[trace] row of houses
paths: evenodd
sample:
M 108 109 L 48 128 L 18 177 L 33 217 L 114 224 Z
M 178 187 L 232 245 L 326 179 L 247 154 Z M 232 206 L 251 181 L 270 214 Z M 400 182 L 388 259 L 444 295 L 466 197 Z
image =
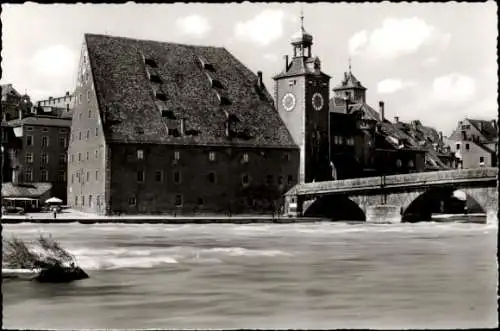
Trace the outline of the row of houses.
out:
M 2 90 L 2 193 L 4 197 L 22 195 L 20 188 L 37 195 L 50 184 L 50 192 L 75 209 L 99 214 L 143 213 L 264 212 L 279 209 L 281 196 L 298 182 L 305 182 L 495 165 L 498 138 L 495 121 L 464 120 L 449 138 L 417 121 L 405 124 L 397 119 L 392 122 L 385 118 L 384 102 L 379 103 L 378 111 L 366 103 L 366 89 L 349 69 L 330 95 L 329 76 L 321 71 L 321 59 L 312 55 L 312 37 L 302 25 L 291 41 L 293 56 L 275 77 L 274 99 L 263 84 L 261 71 L 255 74 L 224 48 L 186 45 L 108 36 L 86 34 L 82 46 L 75 93 L 28 104 L 29 97 L 19 94 L 11 85 Z

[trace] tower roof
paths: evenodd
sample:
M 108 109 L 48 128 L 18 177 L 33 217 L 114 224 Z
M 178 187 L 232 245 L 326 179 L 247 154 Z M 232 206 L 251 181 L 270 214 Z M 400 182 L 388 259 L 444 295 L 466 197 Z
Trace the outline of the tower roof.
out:
M 349 89 L 353 88 L 362 89 L 366 90 L 366 89 L 356 77 L 352 74 L 351 70 L 348 71 L 350 72 L 344 72 L 344 78 L 341 83 L 334 88 L 334 90 Z
M 301 26 L 299 30 L 295 33 L 292 36 L 292 44 L 301 43 L 307 43 L 311 44 L 313 39 L 312 35 L 307 32 L 306 31 L 304 27 L 303 21 L 304 19 L 303 13 L 301 13 Z

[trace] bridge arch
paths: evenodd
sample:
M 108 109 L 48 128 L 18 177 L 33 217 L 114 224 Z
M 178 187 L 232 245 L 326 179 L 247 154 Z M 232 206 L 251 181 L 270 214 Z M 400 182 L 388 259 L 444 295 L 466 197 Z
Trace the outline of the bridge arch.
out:
M 346 221 L 350 220 L 357 221 L 365 221 L 366 219 L 364 211 L 358 204 L 345 195 L 323 195 L 310 202 L 311 203 L 304 204 L 303 217 L 324 217 L 336 221 Z
M 496 188 L 472 187 L 462 188 L 458 186 L 447 186 L 445 187 L 436 187 L 418 192 L 409 192 L 405 200 L 402 204 L 402 213 L 403 221 L 411 221 L 426 220 L 430 219 L 432 214 L 440 211 L 441 205 L 440 207 L 441 201 L 451 201 L 450 197 L 458 190 L 464 193 L 468 199 L 470 199 L 478 205 L 483 213 L 490 214 L 490 218 L 493 212 L 496 214 L 498 206 L 496 206 Z M 457 206 L 457 211 L 460 210 L 460 206 Z

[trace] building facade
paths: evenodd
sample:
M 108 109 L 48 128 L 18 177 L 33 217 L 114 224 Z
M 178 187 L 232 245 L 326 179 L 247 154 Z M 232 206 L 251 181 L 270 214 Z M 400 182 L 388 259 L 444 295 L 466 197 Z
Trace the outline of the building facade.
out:
M 55 115 L 61 117 L 72 117 L 72 110 L 74 106 L 75 96 L 68 91 L 67 91 L 64 96 L 58 97 L 50 97 L 47 99 L 38 101 L 33 108 L 33 113 L 51 115 Z
M 68 198 L 70 206 L 81 211 L 102 214 L 172 213 L 187 214 L 200 212 L 231 213 L 268 211 L 276 209 L 282 194 L 298 182 L 299 149 L 274 107 L 272 99 L 262 82 L 262 73 L 254 74 L 223 48 L 184 45 L 106 36 L 86 34 L 82 48 L 71 128 L 68 171 Z
M 497 121 L 493 120 L 490 121 L 471 119 L 466 118 L 459 122 L 456 129 L 452 133 L 449 138 L 446 139 L 446 143 L 449 149 L 454 152 L 459 161 L 459 167 L 464 168 L 489 167 L 493 167 L 497 166 L 498 150 L 498 126 Z
M 48 183 L 52 185 L 51 194 L 66 202 L 67 153 L 71 120 L 44 116 L 28 116 L 2 123 L 2 146 L 5 157 L 2 164 L 3 183 L 10 182 L 15 185 L 19 184 L 40 183 Z
M 7 121 L 18 118 L 30 112 L 32 107 L 32 102 L 30 101 L 30 97 L 26 94 L 22 95 L 14 88 L 12 84 L 5 84 L 1 86 L 1 94 L 2 116 L 2 121 Z

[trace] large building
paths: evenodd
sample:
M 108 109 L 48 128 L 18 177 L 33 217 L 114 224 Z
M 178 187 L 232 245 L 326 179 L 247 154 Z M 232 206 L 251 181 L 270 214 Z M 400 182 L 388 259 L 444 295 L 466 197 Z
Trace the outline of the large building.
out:
M 74 104 L 75 96 L 68 91 L 67 91 L 64 96 L 56 97 L 50 97 L 47 99 L 38 101 L 33 108 L 33 113 L 41 114 L 54 115 L 61 117 L 72 117 L 72 111 Z
M 38 116 L 30 115 L 7 121 L 2 121 L 2 149 L 3 153 L 2 164 L 2 187 L 6 183 L 13 185 L 43 183 L 50 184 L 52 195 L 66 201 L 66 180 L 67 156 L 66 152 L 68 145 L 71 120 L 48 116 Z
M 299 149 L 273 105 L 273 101 L 262 81 L 262 74 L 255 75 L 224 48 L 186 45 L 99 35 L 86 34 L 82 47 L 72 120 L 68 170 L 68 198 L 70 206 L 82 211 L 103 214 L 119 213 L 212 212 L 236 212 L 270 210 L 280 195 L 298 182 Z
M 498 150 L 498 128 L 497 121 L 493 120 L 489 121 L 466 118 L 458 123 L 457 127 L 447 139 L 446 142 L 450 150 L 454 151 L 457 158 L 459 159 L 461 168 L 494 167 L 497 165 Z
M 31 112 L 32 104 L 30 98 L 27 94 L 21 94 L 14 88 L 12 84 L 5 84 L 0 86 L 1 90 L 2 121 L 6 121 L 17 118 Z

